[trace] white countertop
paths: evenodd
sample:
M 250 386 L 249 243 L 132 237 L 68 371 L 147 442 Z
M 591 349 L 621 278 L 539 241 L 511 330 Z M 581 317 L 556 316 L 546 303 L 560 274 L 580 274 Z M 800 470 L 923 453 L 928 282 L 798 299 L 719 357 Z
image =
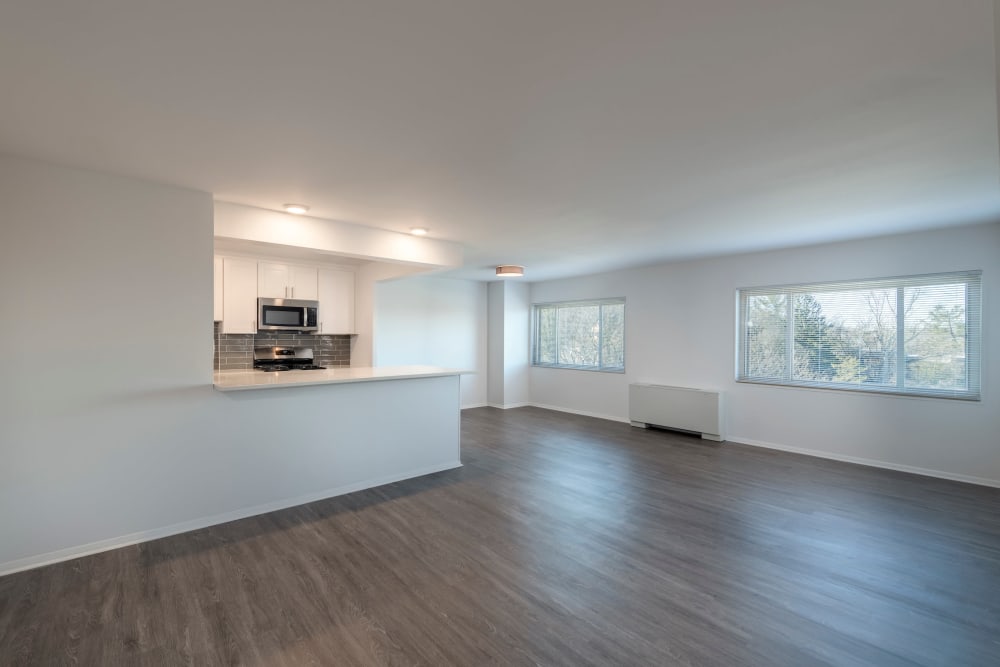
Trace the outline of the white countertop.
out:
M 468 371 L 430 366 L 415 366 L 333 368 L 322 370 L 297 370 L 273 372 L 249 370 L 215 371 L 214 376 L 214 388 L 219 391 L 235 391 L 289 387 L 409 379 L 461 375 Z

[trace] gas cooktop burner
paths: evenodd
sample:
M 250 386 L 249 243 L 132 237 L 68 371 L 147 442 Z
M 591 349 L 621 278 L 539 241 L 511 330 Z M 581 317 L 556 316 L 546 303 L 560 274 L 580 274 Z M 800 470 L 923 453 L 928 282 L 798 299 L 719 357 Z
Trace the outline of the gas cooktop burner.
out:
M 254 369 L 270 372 L 277 372 L 293 370 L 324 370 L 325 368 L 314 363 L 313 349 L 305 347 L 282 347 L 254 347 Z
M 276 364 L 258 364 L 253 367 L 257 370 L 261 370 L 267 372 L 277 372 L 295 370 L 323 370 L 326 368 L 324 367 L 312 364 L 286 365 Z

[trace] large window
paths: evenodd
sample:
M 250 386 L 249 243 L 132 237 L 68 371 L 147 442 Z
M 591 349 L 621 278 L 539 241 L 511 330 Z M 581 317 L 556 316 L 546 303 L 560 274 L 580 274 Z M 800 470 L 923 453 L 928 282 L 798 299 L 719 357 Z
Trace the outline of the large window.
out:
M 624 353 L 625 299 L 618 298 L 590 301 L 538 304 L 533 306 L 532 364 L 538 366 L 619 372 L 624 372 Z
M 979 400 L 980 308 L 980 271 L 873 280 L 747 289 L 739 289 L 739 381 Z

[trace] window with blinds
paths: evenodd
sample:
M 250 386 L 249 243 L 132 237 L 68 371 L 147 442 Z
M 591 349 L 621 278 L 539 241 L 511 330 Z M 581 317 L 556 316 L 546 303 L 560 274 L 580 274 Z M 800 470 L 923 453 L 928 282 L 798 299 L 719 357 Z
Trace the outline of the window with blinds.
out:
M 532 329 L 532 365 L 549 367 L 618 372 L 624 372 L 624 352 L 625 302 L 623 298 L 590 301 L 537 304 L 533 306 Z
M 981 271 L 845 282 L 742 289 L 737 291 L 739 308 L 739 340 L 737 381 L 867 391 L 974 400 L 980 399 L 980 359 Z

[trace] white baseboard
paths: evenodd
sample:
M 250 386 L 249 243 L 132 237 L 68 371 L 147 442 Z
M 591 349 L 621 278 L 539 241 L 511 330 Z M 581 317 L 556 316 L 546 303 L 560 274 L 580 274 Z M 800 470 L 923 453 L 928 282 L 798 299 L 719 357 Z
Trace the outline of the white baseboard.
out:
M 488 407 L 489 404 L 485 403 L 475 403 L 461 406 L 461 410 L 472 409 L 477 408 Z
M 486 406 L 501 409 L 511 409 L 529 406 L 534 404 L 527 402 L 521 402 L 519 403 L 502 404 L 492 403 L 487 403 Z
M 820 458 L 938 478 L 996 488 L 1000 488 L 1000 480 L 934 470 L 860 457 L 841 455 L 820 450 L 795 447 L 735 436 L 729 436 L 723 441 L 782 451 Z M 537 403 L 531 403 L 535 407 L 630 424 L 630 419 Z
M 867 466 L 926 476 L 997 488 L 1000 488 L 1000 480 L 996 480 L 967 475 L 929 469 L 866 458 L 837 454 L 821 450 L 802 448 L 784 445 L 735 436 L 731 436 L 725 441 L 729 442 L 770 449 Z
M 147 531 L 141 531 L 117 537 L 0 563 L 0 576 L 136 544 L 271 512 L 341 495 L 451 469 L 462 467 L 460 460 L 446 464 L 426 467 L 403 473 L 341 486 L 312 493 L 179 523 Z
M 530 403 L 531 406 L 540 408 L 550 410 L 590 417 L 623 423 L 630 423 L 630 419 L 603 414 L 585 411 L 550 405 L 538 403 Z

